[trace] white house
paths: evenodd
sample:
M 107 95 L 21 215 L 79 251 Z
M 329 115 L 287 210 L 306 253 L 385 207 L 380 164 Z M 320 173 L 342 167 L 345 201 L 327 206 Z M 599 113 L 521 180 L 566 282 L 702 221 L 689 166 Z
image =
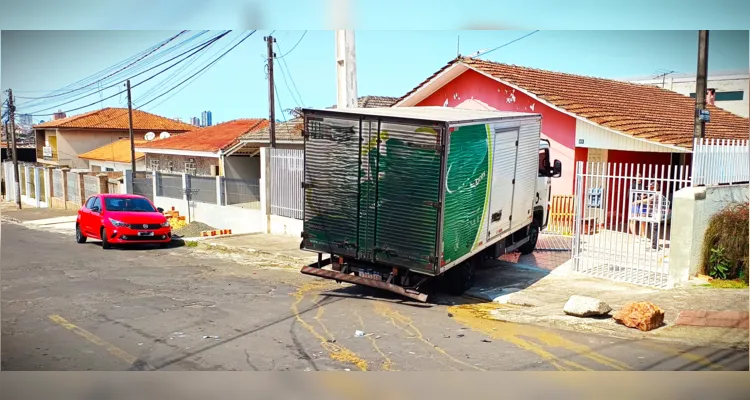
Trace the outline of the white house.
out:
M 123 171 L 131 169 L 131 154 L 130 141 L 127 139 L 121 139 L 79 155 L 78 158 L 86 161 L 90 171 L 96 172 Z M 135 152 L 136 162 L 136 168 L 142 171 L 145 167 L 145 153 Z M 137 146 L 146 142 L 141 140 L 136 140 L 135 145 Z
M 747 118 L 750 113 L 748 97 L 750 93 L 750 73 L 746 71 L 732 71 L 708 75 L 707 88 L 715 90 L 715 105 L 737 115 Z M 667 74 L 663 76 L 626 79 L 630 82 L 656 86 L 691 97 L 695 98 L 696 80 L 695 74 Z

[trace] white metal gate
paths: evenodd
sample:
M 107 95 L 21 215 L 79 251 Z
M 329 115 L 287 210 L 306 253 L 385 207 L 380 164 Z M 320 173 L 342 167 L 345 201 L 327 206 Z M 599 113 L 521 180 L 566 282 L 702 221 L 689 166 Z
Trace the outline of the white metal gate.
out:
M 304 151 L 299 149 L 280 149 L 272 148 L 270 153 L 271 161 L 271 181 L 270 206 L 272 214 L 297 219 L 302 219 L 303 215 L 304 197 L 304 191 L 301 185 L 304 179 Z
M 576 271 L 603 278 L 656 287 L 665 287 L 668 283 L 671 216 L 671 202 L 675 192 L 691 184 L 689 166 L 681 166 L 608 163 L 590 163 L 578 162 L 576 168 L 575 209 L 573 252 Z

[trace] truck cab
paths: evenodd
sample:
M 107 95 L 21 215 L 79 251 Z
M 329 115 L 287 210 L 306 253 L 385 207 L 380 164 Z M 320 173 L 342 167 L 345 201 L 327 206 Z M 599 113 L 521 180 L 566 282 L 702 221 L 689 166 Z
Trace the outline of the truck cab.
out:
M 562 166 L 560 160 L 555 160 L 554 164 L 551 162 L 550 151 L 551 146 L 549 140 L 541 138 L 539 146 L 539 171 L 536 185 L 537 189 L 534 211 L 535 215 L 535 220 L 538 220 L 540 230 L 543 230 L 548 225 L 551 202 L 551 190 L 552 178 L 557 178 L 561 176 L 562 170 Z

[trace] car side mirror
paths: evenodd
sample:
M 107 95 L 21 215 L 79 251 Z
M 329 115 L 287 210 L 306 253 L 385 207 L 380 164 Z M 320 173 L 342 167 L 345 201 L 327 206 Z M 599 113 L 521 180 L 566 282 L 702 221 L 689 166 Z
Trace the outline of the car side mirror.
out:
M 95 213 L 99 213 L 100 211 L 99 207 L 98 207 L 95 206 L 91 208 L 90 211 Z
M 160 213 L 164 213 L 164 209 L 160 207 L 157 207 L 157 211 Z
M 562 164 L 560 160 L 554 160 L 554 165 L 552 169 L 552 173 L 551 177 L 553 178 L 557 178 L 561 177 L 562 173 Z

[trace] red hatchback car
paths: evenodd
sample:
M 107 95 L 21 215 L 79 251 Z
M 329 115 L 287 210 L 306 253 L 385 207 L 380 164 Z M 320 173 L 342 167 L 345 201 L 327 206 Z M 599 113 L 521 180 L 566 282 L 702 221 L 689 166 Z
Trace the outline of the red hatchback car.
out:
M 83 207 L 79 210 L 76 222 L 76 242 L 85 243 L 88 238 L 102 240 L 102 249 L 108 249 L 117 244 L 128 244 L 141 243 L 160 244 L 163 248 L 168 246 L 172 239 L 171 228 L 161 208 L 156 208 L 151 201 L 142 196 L 126 194 L 99 194 L 88 198 Z

